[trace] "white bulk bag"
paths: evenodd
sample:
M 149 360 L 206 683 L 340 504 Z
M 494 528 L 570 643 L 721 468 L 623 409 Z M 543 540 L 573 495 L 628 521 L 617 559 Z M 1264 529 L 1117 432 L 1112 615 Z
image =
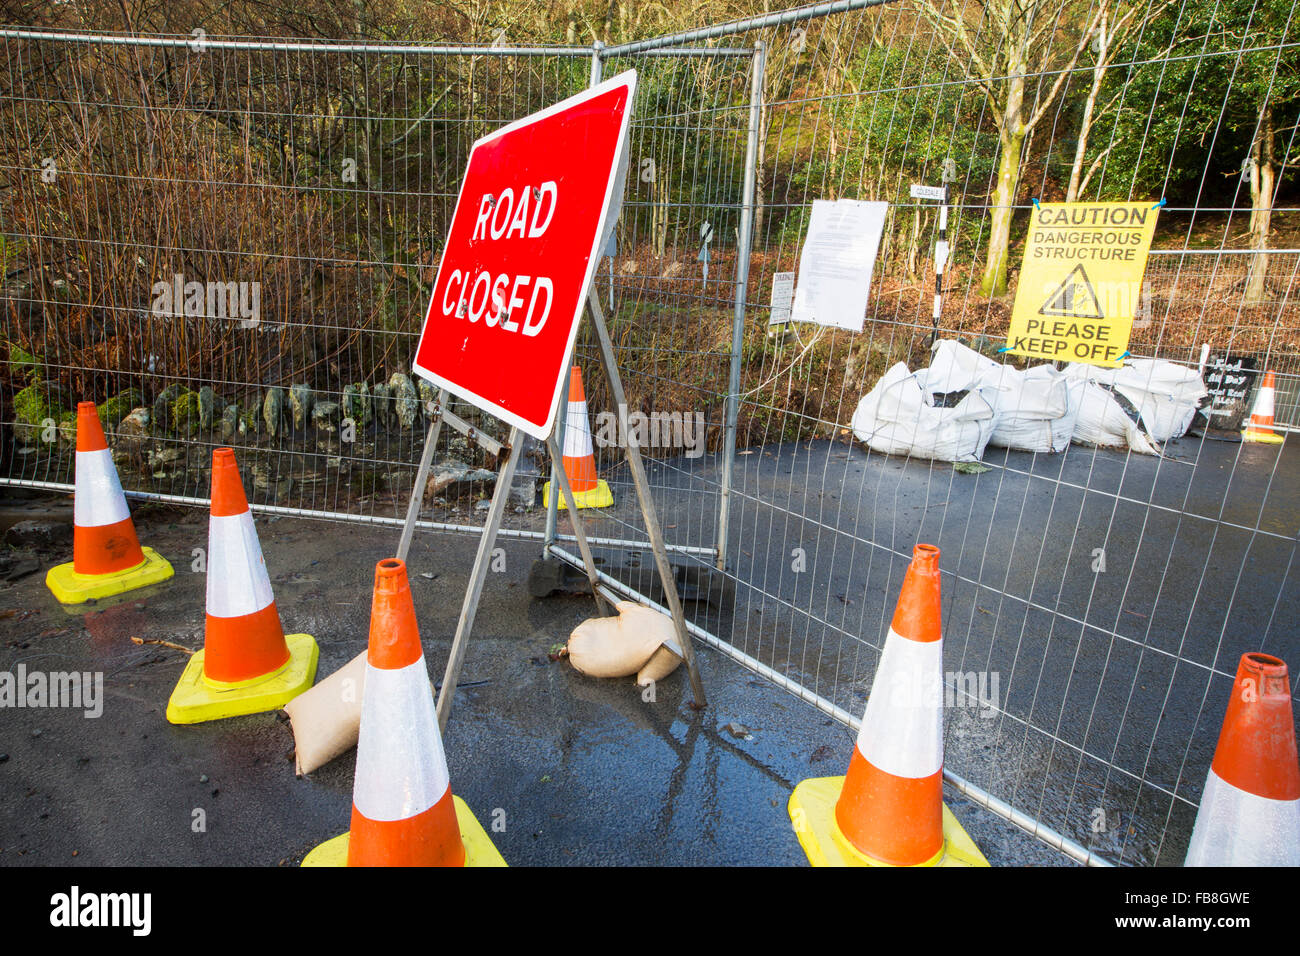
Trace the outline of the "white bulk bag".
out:
M 936 383 L 942 382 L 951 386 L 950 390 L 975 387 L 981 377 L 988 373 L 994 373 L 1003 368 L 1008 368 L 955 340 L 941 339 L 934 343 L 929 368 L 929 381 Z
M 1021 372 L 1007 365 L 1002 374 L 988 373 L 983 377 L 984 394 L 991 395 L 995 413 L 995 425 L 990 441 L 992 445 L 1030 452 L 1061 452 L 1068 446 L 1074 433 L 1085 385 L 1082 381 L 1070 380 L 1049 365 L 1040 365 Z
M 993 428 L 993 409 L 977 388 L 962 396 L 953 396 L 953 407 L 940 407 L 925 376 L 912 374 L 901 361 L 890 368 L 858 405 L 851 422 L 852 430 L 856 438 L 878 452 L 947 461 L 975 461 L 981 458 Z
M 1103 375 L 1096 381 L 1105 382 L 1108 375 L 1113 377 L 1113 385 L 1139 408 L 1146 429 L 1156 441 L 1162 442 L 1183 436 L 1187 431 L 1201 402 L 1208 394 L 1200 373 L 1195 369 L 1164 360 L 1131 359 L 1120 369 L 1098 369 Z
M 1103 447 L 1128 448 L 1141 454 L 1160 455 L 1160 448 L 1146 431 L 1138 407 L 1112 385 L 1099 383 L 1093 379 L 1092 373 L 1100 370 L 1094 366 L 1072 364 L 1064 370 L 1065 376 L 1073 382 L 1082 383 L 1083 391 L 1073 435 L 1073 442 L 1083 445 Z
M 958 388 L 978 388 L 993 407 L 995 424 L 988 444 L 1031 452 L 1059 452 L 1069 445 L 1083 392 L 1083 383 L 1068 380 L 1050 365 L 1040 365 L 1025 371 L 992 360 L 954 340 L 941 340 L 934 345 L 934 354 L 925 382 L 937 390 L 954 390 Z
M 1127 445 L 1142 453 L 1159 455 L 1158 443 L 1185 435 L 1201 401 L 1208 393 L 1197 370 L 1163 360 L 1129 359 L 1122 368 L 1113 369 L 1074 363 L 1064 371 L 1071 379 L 1085 381 L 1088 386 L 1085 397 L 1088 425 L 1081 421 L 1075 437 L 1083 443 L 1113 446 Z M 1120 416 L 1129 420 L 1128 426 L 1120 421 Z

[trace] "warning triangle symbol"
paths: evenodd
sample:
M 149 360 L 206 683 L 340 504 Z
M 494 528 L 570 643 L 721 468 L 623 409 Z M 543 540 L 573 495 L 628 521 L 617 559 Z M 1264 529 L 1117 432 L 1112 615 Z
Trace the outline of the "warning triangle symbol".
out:
M 1078 264 L 1049 296 L 1038 312 L 1045 315 L 1092 319 L 1102 319 L 1104 316 L 1092 285 L 1082 264 Z

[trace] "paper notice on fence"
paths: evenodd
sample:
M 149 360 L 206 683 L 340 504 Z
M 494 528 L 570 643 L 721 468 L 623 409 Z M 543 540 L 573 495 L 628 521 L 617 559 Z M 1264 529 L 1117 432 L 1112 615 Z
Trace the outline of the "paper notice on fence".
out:
M 791 318 L 791 310 L 793 299 L 795 274 L 791 272 L 773 273 L 770 297 L 770 312 L 769 325 L 777 325 L 789 322 Z
M 862 332 L 873 268 L 879 247 L 888 204 L 884 202 L 845 200 L 828 201 L 818 200 L 813 203 L 808 233 L 803 245 L 791 319 Z

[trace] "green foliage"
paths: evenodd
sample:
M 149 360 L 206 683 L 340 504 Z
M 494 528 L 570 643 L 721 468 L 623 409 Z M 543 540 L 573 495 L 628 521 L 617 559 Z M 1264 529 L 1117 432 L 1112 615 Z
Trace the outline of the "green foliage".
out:
M 827 196 L 911 203 L 908 192 L 911 183 L 941 184 L 944 160 L 952 158 L 961 180 L 954 188 L 954 199 L 960 204 L 964 184 L 970 183 L 977 194 L 993 177 L 998 156 L 996 134 L 981 120 L 985 102 L 971 86 L 952 82 L 951 70 L 942 57 L 917 57 L 904 46 L 865 44 L 842 72 L 841 91 L 825 100 L 819 128 L 834 131 L 836 150 L 826 150 L 825 134 L 794 156 L 789 193 L 816 198 Z M 777 227 L 782 248 L 795 248 L 806 227 L 806 206 L 792 205 Z M 983 222 L 971 221 L 969 234 L 954 230 L 958 250 L 975 250 Z
M 200 423 L 199 394 L 194 391 L 186 391 L 171 402 L 168 411 L 169 423 L 177 435 L 184 437 L 193 435 L 199 431 Z
M 1294 51 L 1278 47 L 1286 36 L 1292 5 L 1289 0 L 1227 0 L 1219 3 L 1183 5 L 1157 20 L 1137 44 L 1116 59 L 1125 66 L 1110 70 L 1099 101 L 1112 106 L 1100 116 L 1091 138 L 1088 163 L 1108 148 L 1104 171 L 1094 178 L 1088 195 L 1109 199 L 1164 196 L 1174 205 L 1220 205 L 1240 201 L 1239 179 L 1242 161 L 1250 155 L 1262 106 L 1267 101 L 1274 109 L 1276 129 L 1294 129 L 1300 109 L 1300 71 L 1295 67 Z M 1280 156 L 1290 135 L 1276 137 Z

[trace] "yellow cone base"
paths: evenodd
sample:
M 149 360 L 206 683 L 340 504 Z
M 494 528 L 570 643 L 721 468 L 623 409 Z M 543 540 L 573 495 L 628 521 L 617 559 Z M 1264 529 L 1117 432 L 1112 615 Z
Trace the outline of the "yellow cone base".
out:
M 453 794 L 453 800 L 465 853 L 465 867 L 507 867 L 506 863 L 466 803 L 459 797 Z M 301 867 L 346 867 L 350 833 L 345 833 L 321 844 L 308 853 L 301 863 Z
M 118 572 L 95 575 L 77 574 L 74 569 L 74 562 L 69 562 L 50 569 L 46 577 L 47 587 L 62 604 L 79 604 L 91 600 L 105 598 L 141 588 L 170 579 L 175 572 L 168 561 L 151 548 L 142 547 L 145 559 L 140 565 Z
M 613 505 L 613 497 L 607 482 L 602 479 L 598 479 L 597 487 L 584 492 L 574 491 L 573 496 L 578 509 L 609 507 Z M 543 485 L 543 507 L 549 507 L 552 483 L 548 481 Z M 563 493 L 558 492 L 557 506 L 559 510 L 564 510 L 568 507 Z
M 216 685 L 205 680 L 203 674 L 204 651 L 192 655 L 168 703 L 166 717 L 172 724 L 189 724 L 277 710 L 312 686 L 317 668 L 318 646 L 310 634 L 293 634 L 284 636 L 290 651 L 290 660 L 277 671 L 264 677 L 229 685 Z
M 1266 431 L 1249 428 L 1245 428 L 1242 433 L 1242 441 L 1275 444 L 1282 444 L 1284 441 L 1284 437 L 1271 431 Z
M 835 819 L 835 809 L 845 777 L 806 779 L 795 787 L 788 804 L 788 810 L 797 836 L 812 866 L 891 866 L 866 856 L 856 849 L 842 834 Z M 935 858 L 920 865 L 947 867 L 989 867 L 988 862 L 945 803 L 943 807 L 943 848 Z

